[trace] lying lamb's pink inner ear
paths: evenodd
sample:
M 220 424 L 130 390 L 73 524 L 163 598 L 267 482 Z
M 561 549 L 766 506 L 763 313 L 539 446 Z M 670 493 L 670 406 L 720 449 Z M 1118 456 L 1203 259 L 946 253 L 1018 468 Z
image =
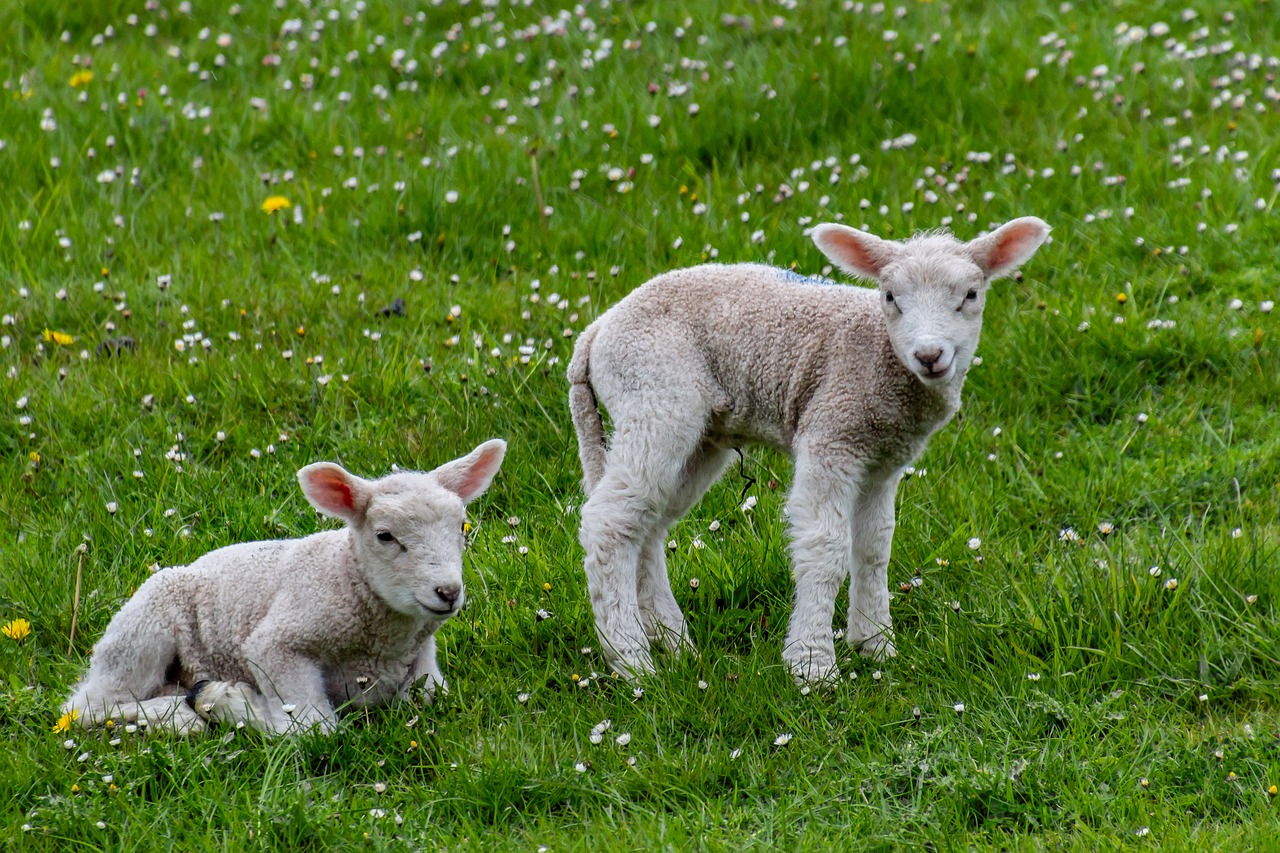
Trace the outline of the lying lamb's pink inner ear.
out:
M 308 481 L 310 496 L 320 509 L 331 514 L 342 517 L 350 517 L 356 513 L 356 495 L 351 485 L 341 472 L 332 468 L 322 468 L 308 473 Z
M 466 457 L 444 465 L 437 469 L 435 473 L 443 486 L 454 493 L 465 502 L 469 502 L 484 492 L 496 474 L 502 462 L 506 448 L 503 442 L 484 446 Z

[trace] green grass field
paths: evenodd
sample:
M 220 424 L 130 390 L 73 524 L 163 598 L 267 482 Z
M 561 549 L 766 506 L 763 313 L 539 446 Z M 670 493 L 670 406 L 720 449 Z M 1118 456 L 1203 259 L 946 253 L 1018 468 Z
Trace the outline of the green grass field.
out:
M 22 0 L 0 7 L 0 514 L 0 623 L 28 620 L 25 639 L 0 636 L 0 847 L 17 850 L 630 849 L 1275 849 L 1280 768 L 1280 430 L 1277 325 L 1280 39 L 1275 2 L 915 2 L 442 2 L 390 0 Z M 702 656 L 669 661 L 636 686 L 609 678 L 596 644 L 576 536 L 579 473 L 563 375 L 576 331 L 654 273 L 707 261 L 765 261 L 819 275 L 826 265 L 804 227 L 837 218 L 889 238 L 946 225 L 962 238 L 1026 213 L 1054 225 L 1054 241 L 989 296 L 983 341 L 959 417 L 938 434 L 901 489 L 891 580 L 900 657 L 881 668 L 841 648 L 842 683 L 801 696 L 779 659 L 791 591 L 781 510 L 791 471 L 783 456 L 754 450 L 672 533 L 671 575 Z M 472 511 L 468 606 L 439 635 L 450 695 L 431 708 L 395 707 L 349 721 L 339 736 L 268 740 L 228 730 L 185 741 L 54 729 L 59 705 L 112 615 L 155 565 L 178 565 L 228 542 L 306 534 L 324 526 L 295 485 L 299 466 L 331 458 L 366 476 L 438 464 L 495 435 L 512 443 L 503 474 Z M 399 296 L 407 315 L 379 313 Z

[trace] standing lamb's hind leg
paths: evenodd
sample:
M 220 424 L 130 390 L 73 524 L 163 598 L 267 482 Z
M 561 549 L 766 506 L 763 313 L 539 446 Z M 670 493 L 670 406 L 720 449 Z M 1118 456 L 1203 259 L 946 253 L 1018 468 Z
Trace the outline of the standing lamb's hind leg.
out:
M 689 637 L 684 616 L 675 600 L 666 567 L 666 536 L 670 526 L 684 516 L 720 477 L 732 459 L 733 451 L 705 445 L 695 453 L 686 464 L 682 483 L 656 529 L 644 546 L 639 566 L 638 585 L 638 601 L 646 634 L 651 642 L 661 644 L 671 652 L 696 651 Z
M 631 400 L 629 408 L 640 416 L 618 419 L 603 476 L 582 508 L 580 539 L 585 552 L 584 566 L 599 639 L 610 664 L 622 674 L 652 672 L 653 666 L 638 599 L 639 569 L 643 548 L 657 532 L 665 512 L 672 503 L 683 482 L 686 462 L 700 445 L 707 415 L 697 399 L 680 399 L 672 394 L 655 401 Z
M 882 660 L 896 655 L 891 627 L 887 573 L 894 530 L 894 502 L 900 474 L 896 472 L 885 481 L 867 484 L 857 499 L 853 513 L 854 567 L 850 580 L 847 641 L 866 657 Z
M 835 600 L 841 585 L 850 574 L 853 548 L 853 527 L 851 515 L 862 467 L 857 461 L 840 452 L 825 448 L 817 451 L 811 446 L 797 447 L 794 482 L 788 504 L 791 521 L 793 568 L 796 586 L 795 603 L 786 636 L 783 658 L 798 683 L 812 683 L 832 680 L 838 676 L 832 630 Z

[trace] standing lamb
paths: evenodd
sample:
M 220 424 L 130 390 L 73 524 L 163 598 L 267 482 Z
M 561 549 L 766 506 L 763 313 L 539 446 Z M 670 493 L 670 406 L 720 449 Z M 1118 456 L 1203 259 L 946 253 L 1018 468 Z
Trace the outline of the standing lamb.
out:
M 988 285 L 1030 258 L 1050 233 L 1043 220 L 1026 216 L 965 244 L 943 232 L 892 243 L 847 226 L 823 223 L 812 230 L 817 247 L 842 271 L 878 283 L 876 290 L 807 280 L 781 269 L 754 264 L 701 266 L 660 275 L 631 293 L 584 330 L 569 366 L 570 402 L 588 498 L 581 511 L 585 569 L 598 633 L 611 664 L 624 673 L 652 671 L 650 641 L 676 651 L 692 644 L 667 576 L 663 543 L 669 526 L 687 512 L 726 469 L 737 446 L 761 442 L 790 452 L 796 464 L 788 505 L 796 594 L 782 657 L 798 682 L 818 682 L 838 677 L 831 625 L 839 586 L 850 579 L 847 640 L 869 658 L 893 656 L 887 573 L 894 522 L 894 496 L 904 468 L 920 455 L 930 435 L 949 420 L 960 406 L 962 386 L 977 346 Z M 612 415 L 612 437 L 607 447 L 599 405 Z
M 203 730 L 207 722 L 247 723 L 272 735 L 317 726 L 326 733 L 336 729 L 335 707 L 376 705 L 407 696 L 420 678 L 425 701 L 447 687 L 436 660 L 435 631 L 465 603 L 462 570 L 464 505 L 485 491 L 500 467 L 507 445 L 496 438 L 481 445 L 468 455 L 426 473 L 400 472 L 370 482 L 322 461 L 297 472 L 303 492 L 317 511 L 347 522 L 347 527 L 295 539 L 236 544 L 210 552 L 190 565 L 166 569 L 150 577 L 116 615 L 95 648 L 88 672 L 62 708 L 87 728 L 115 718 L 184 733 Z

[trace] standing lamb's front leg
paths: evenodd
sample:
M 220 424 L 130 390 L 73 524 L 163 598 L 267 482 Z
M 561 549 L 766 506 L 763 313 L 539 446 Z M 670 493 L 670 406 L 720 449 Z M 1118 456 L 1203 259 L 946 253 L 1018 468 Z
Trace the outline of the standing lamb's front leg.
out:
M 807 442 L 796 450 L 795 478 L 788 504 L 791 523 L 793 569 L 796 585 L 795 603 L 786 637 L 783 656 L 798 684 L 828 681 L 838 677 L 832 628 L 835 601 L 841 585 L 850 574 L 853 548 L 852 506 L 864 466 L 847 454 L 824 443 Z
M 895 524 L 894 503 L 901 472 L 895 472 L 885 481 L 868 483 L 856 500 L 853 516 L 853 544 L 854 568 L 850 579 L 847 641 L 866 657 L 882 660 L 896 655 L 891 627 L 887 573 Z

